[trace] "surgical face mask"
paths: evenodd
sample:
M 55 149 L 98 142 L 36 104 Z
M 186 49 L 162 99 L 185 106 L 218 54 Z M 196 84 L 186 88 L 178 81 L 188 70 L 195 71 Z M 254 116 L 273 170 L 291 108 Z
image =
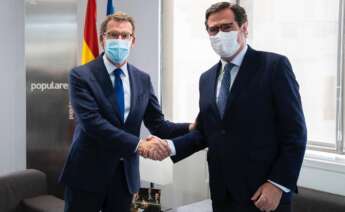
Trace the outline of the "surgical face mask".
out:
M 216 35 L 212 36 L 210 36 L 211 45 L 215 52 L 223 58 L 228 58 L 234 55 L 236 52 L 240 47 L 240 45 L 237 40 L 239 31 L 233 31 L 227 32 L 219 31 Z
M 105 49 L 105 53 L 110 60 L 114 63 L 117 64 L 121 64 L 128 58 L 130 50 L 131 44 L 131 40 L 113 39 L 108 39 L 106 40 Z

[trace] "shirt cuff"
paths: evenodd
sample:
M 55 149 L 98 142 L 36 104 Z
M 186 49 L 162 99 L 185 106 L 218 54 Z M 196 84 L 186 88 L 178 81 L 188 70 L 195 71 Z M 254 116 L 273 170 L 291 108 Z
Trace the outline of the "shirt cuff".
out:
M 267 181 L 274 185 L 280 189 L 284 192 L 286 193 L 290 192 L 290 189 L 287 188 L 274 182 L 270 180 Z
M 176 150 L 173 142 L 171 141 L 173 140 L 166 140 L 170 149 L 171 153 L 170 157 L 171 156 L 175 156 L 176 154 Z
M 141 139 L 140 139 L 135 149 L 134 153 L 137 153 L 139 146 L 141 143 L 142 142 L 144 141 Z

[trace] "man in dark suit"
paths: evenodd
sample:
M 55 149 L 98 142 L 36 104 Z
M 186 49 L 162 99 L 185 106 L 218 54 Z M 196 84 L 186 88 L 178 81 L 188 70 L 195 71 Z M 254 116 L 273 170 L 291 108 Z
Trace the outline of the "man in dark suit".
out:
M 206 12 L 206 27 L 213 49 L 221 57 L 220 61 L 201 76 L 199 86 L 200 91 L 199 110 L 197 121 L 197 130 L 173 140 L 170 144 L 173 156 L 173 161 L 177 162 L 202 149 L 208 147 L 207 159 L 209 167 L 209 179 L 213 208 L 213 212 L 290 211 L 291 193 L 297 191 L 296 185 L 304 155 L 306 144 L 306 128 L 299 91 L 299 86 L 296 80 L 290 64 L 286 57 L 276 54 L 254 50 L 246 44 L 246 38 L 248 31 L 248 26 L 246 12 L 242 7 L 225 2 L 213 4 Z
M 100 39 L 105 52 L 93 61 L 85 65 L 74 68 L 71 72 L 69 78 L 70 100 L 76 116 L 76 126 L 70 151 L 60 178 L 61 182 L 65 184 L 65 212 L 114 212 L 129 212 L 133 193 L 138 192 L 140 184 L 139 167 L 139 158 L 138 153 L 150 150 L 155 150 L 157 158 L 169 155 L 170 151 L 166 143 L 153 139 L 146 141 L 139 138 L 140 128 L 143 121 L 151 133 L 167 138 L 171 138 L 188 133 L 190 125 L 186 124 L 175 124 L 165 120 L 153 90 L 149 75 L 140 70 L 127 62 L 128 53 L 135 42 L 135 30 L 133 18 L 123 13 L 119 12 L 109 17 L 101 24 Z

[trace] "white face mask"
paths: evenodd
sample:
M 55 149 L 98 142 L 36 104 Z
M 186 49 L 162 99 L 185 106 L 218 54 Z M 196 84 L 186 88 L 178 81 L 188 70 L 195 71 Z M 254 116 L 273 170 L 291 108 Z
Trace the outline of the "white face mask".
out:
M 235 31 L 225 32 L 219 31 L 216 35 L 212 36 L 210 36 L 211 45 L 215 52 L 223 58 L 228 58 L 234 55 L 236 52 L 240 47 L 240 45 L 237 40 L 239 31 Z

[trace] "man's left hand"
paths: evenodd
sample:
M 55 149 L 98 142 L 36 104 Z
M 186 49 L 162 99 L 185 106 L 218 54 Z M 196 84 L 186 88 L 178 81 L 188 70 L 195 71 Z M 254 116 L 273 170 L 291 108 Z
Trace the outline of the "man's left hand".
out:
M 262 211 L 263 211 L 267 212 L 276 210 L 280 202 L 282 195 L 282 190 L 277 187 L 269 182 L 267 182 L 260 186 L 251 199 L 254 203 L 256 207 Z

